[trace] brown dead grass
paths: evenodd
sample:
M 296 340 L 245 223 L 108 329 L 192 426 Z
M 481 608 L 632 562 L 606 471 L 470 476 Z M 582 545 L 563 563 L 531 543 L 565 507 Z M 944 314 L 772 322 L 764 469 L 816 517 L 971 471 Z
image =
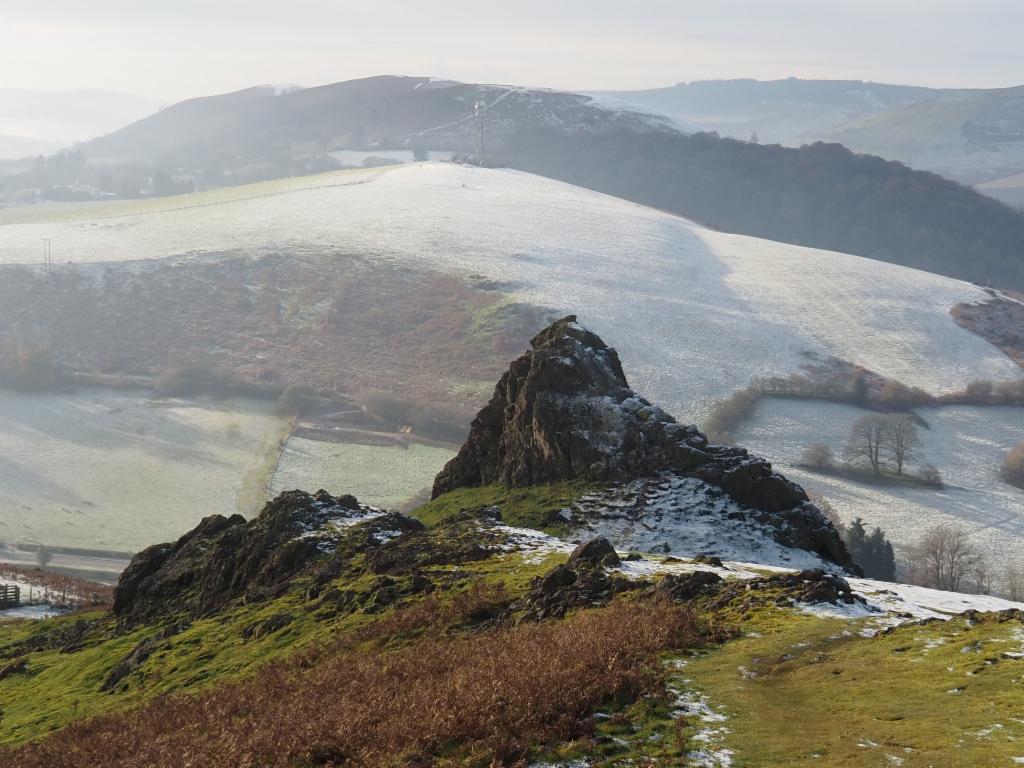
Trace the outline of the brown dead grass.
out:
M 589 715 L 608 702 L 627 701 L 659 689 L 662 674 L 657 655 L 666 650 L 699 645 L 703 634 L 688 610 L 662 602 L 616 602 L 606 608 L 582 612 L 560 622 L 449 633 L 442 626 L 472 614 L 502 596 L 478 594 L 434 621 L 424 615 L 437 605 L 425 602 L 417 614 L 394 619 L 389 627 L 339 640 L 336 647 L 269 667 L 247 682 L 221 686 L 202 696 L 165 696 L 136 711 L 97 718 L 67 727 L 40 742 L 0 754 L 0 764 L 13 768 L 149 768 L 168 766 L 187 768 L 261 768 L 301 766 L 422 766 L 438 764 L 513 765 L 526 757 L 532 744 L 573 739 L 586 734 Z M 420 626 L 423 620 L 432 621 L 427 633 L 395 650 L 383 650 L 382 641 L 388 632 Z
M 81 607 L 104 607 L 112 604 L 114 587 L 73 577 L 58 574 L 35 567 L 28 567 L 11 564 L 0 564 L 0 582 L 5 579 L 26 582 L 44 591 L 44 599 L 50 600 L 58 604 L 71 604 Z
M 974 304 L 958 304 L 951 309 L 950 313 L 956 323 L 967 330 L 979 336 L 1002 351 L 1024 369 L 1024 305 L 1014 301 L 996 297 L 985 302 Z
M 539 311 L 516 305 L 482 331 L 476 321 L 507 298 L 501 293 L 476 287 L 444 274 L 363 260 L 344 253 L 318 256 L 231 257 L 176 263 L 158 261 L 106 266 L 103 271 L 83 265 L 63 268 L 47 276 L 17 267 L 0 268 L 0 373 L 17 364 L 24 348 L 45 349 L 60 370 L 99 381 L 136 383 L 164 375 L 165 383 L 200 385 L 204 391 L 281 391 L 289 385 L 303 384 L 327 396 L 355 396 L 383 390 L 408 401 L 458 406 L 470 414 L 476 409 L 452 389 L 453 378 L 462 383 L 493 382 L 544 323 Z

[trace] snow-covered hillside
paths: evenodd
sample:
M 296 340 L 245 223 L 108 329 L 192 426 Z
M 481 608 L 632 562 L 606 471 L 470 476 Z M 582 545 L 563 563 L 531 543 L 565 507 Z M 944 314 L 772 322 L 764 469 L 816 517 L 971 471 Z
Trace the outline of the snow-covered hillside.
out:
M 210 192 L 186 197 L 115 204 L 16 209 L 0 212 L 0 263 L 35 263 L 42 238 L 51 238 L 57 263 L 143 259 L 228 251 L 338 254 L 405 263 L 501 281 L 521 299 L 562 312 L 574 312 L 618 347 L 633 385 L 686 421 L 699 420 L 710 403 L 759 375 L 796 372 L 809 354 L 833 355 L 935 393 L 956 389 L 977 378 L 1001 379 L 1020 376 L 1020 370 L 1000 352 L 955 324 L 947 312 L 953 304 L 985 299 L 982 289 L 958 281 L 866 259 L 715 232 L 670 215 L 551 180 L 512 171 L 475 169 L 445 164 L 425 164 L 392 169 L 338 173 Z

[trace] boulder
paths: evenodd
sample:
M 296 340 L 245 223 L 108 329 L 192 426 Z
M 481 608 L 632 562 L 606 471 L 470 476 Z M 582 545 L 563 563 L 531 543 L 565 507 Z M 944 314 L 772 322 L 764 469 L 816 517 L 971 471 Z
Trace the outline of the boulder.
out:
M 570 555 L 567 565 L 571 568 L 586 567 L 615 567 L 621 565 L 621 561 L 610 541 L 604 537 L 599 537 L 589 541 L 579 544 Z
M 692 573 L 679 575 L 675 574 L 670 574 L 664 577 L 653 590 L 659 594 L 663 595 L 676 602 L 688 602 L 700 596 L 712 593 L 723 583 L 723 579 L 715 573 L 710 571 L 696 571 Z

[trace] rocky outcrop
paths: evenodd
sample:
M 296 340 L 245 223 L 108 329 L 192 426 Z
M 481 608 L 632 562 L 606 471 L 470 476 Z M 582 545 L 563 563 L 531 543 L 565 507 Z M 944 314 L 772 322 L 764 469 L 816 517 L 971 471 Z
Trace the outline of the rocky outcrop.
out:
M 291 491 L 281 495 L 267 505 L 258 517 L 248 522 L 238 514 L 228 518 L 218 515 L 207 517 L 193 530 L 174 543 L 153 546 L 138 554 L 123 573 L 115 592 L 113 611 L 121 627 L 130 627 L 155 618 L 177 615 L 193 618 L 213 614 L 233 600 L 240 598 L 257 601 L 274 597 L 286 590 L 290 580 L 314 559 L 335 548 L 347 523 L 360 518 L 382 516 L 380 512 L 360 505 L 353 496 L 334 497 L 322 490 L 313 495 L 299 491 Z
M 566 563 L 556 566 L 545 574 L 532 580 L 525 596 L 509 606 L 505 616 L 521 621 L 528 621 L 563 618 L 569 611 L 606 605 L 618 594 L 643 588 L 647 584 L 608 569 L 621 564 L 608 539 L 598 538 L 578 546 Z
M 570 316 L 554 323 L 531 340 L 531 350 L 513 362 L 501 379 L 490 402 L 479 412 L 461 449 L 436 478 L 433 488 L 434 498 L 455 489 L 496 483 L 512 487 L 575 479 L 613 483 L 666 474 L 692 476 L 721 489 L 736 502 L 760 513 L 759 520 L 777 530 L 780 544 L 809 550 L 838 565 L 853 565 L 835 529 L 811 503 L 802 488 L 774 471 L 770 463 L 734 446 L 711 445 L 696 427 L 683 425 L 630 389 L 616 351 Z
M 653 433 L 671 425 L 673 433 L 681 430 L 668 415 L 630 391 L 617 354 L 596 335 L 577 324 L 571 315 L 549 327 L 531 341 L 532 350 L 514 361 L 498 383 L 493 398 L 479 413 L 461 450 L 437 477 L 433 490 L 434 497 L 456 488 L 494 483 L 517 487 L 579 477 L 595 480 L 624 480 L 656 469 L 663 457 L 650 464 L 646 449 Z

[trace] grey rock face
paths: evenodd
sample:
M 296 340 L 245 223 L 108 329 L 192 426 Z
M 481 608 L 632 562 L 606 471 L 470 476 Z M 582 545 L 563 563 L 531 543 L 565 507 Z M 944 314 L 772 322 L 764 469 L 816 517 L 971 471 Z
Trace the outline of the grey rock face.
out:
M 616 351 L 570 316 L 554 323 L 531 340 L 531 350 L 513 362 L 500 380 L 490 401 L 479 413 L 462 448 L 435 479 L 433 498 L 457 488 L 496 484 L 515 487 L 573 479 L 613 483 L 662 474 L 690 475 L 720 488 L 738 503 L 763 513 L 760 519 L 777 529 L 780 543 L 812 551 L 842 566 L 853 565 L 835 529 L 811 503 L 801 487 L 772 470 L 771 464 L 739 447 L 711 445 L 696 427 L 683 425 L 630 389 Z

